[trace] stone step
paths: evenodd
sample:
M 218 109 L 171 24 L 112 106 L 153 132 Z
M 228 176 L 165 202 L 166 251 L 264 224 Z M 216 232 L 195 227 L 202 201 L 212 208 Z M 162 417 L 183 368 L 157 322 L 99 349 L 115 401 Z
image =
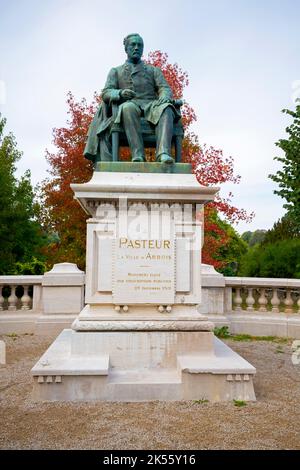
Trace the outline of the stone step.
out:
M 211 336 L 209 332 L 176 332 L 175 336 L 167 332 L 100 332 L 77 333 L 70 330 L 64 330 L 49 348 L 31 371 L 34 378 L 34 398 L 38 400 L 55 401 L 84 401 L 97 400 L 131 402 L 162 400 L 170 401 L 207 399 L 213 402 L 237 399 L 246 401 L 255 400 L 253 384 L 254 367 L 217 338 L 201 345 L 201 337 Z M 76 337 L 78 342 L 77 348 L 71 348 L 71 341 Z M 188 352 L 182 345 L 188 342 L 189 346 Z M 160 336 L 167 335 L 168 341 Z M 194 334 L 198 335 L 195 342 Z M 135 341 L 131 340 L 134 334 Z M 156 346 L 153 350 L 150 345 Z M 203 347 L 202 351 L 197 348 Z M 197 347 L 192 347 L 195 343 Z
M 178 355 L 178 367 L 184 372 L 195 374 L 203 374 L 207 373 L 216 374 L 242 374 L 246 376 L 251 375 L 253 376 L 256 372 L 256 369 L 247 361 L 219 339 L 214 336 L 214 355 Z
M 161 400 L 180 400 L 182 396 L 182 387 L 181 378 L 176 369 L 162 371 L 160 370 L 155 369 L 148 371 L 138 371 L 126 370 L 110 371 L 108 378 L 107 389 L 107 395 L 110 401 L 123 401 L 133 402 Z
M 108 384 L 126 384 L 130 385 L 141 384 L 145 385 L 168 384 L 181 384 L 181 374 L 179 374 L 177 369 L 161 370 L 156 369 L 140 370 L 122 370 L 120 369 L 116 370 L 110 369 L 108 376 Z

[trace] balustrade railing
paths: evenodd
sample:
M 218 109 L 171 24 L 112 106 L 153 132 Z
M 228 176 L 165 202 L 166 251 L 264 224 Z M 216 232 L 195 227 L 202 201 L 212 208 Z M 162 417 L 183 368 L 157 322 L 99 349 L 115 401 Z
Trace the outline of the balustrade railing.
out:
M 283 312 L 287 314 L 300 313 L 300 279 L 253 278 L 233 277 L 225 277 L 226 298 L 231 300 L 226 305 L 224 309 L 225 314 L 231 311 L 240 312 L 265 312 L 278 313 Z M 42 286 L 42 282 L 43 276 L 25 275 L 21 276 L 0 276 L 0 313 L 4 311 L 10 312 L 17 311 L 34 311 L 41 310 Z
M 42 279 L 42 275 L 19 275 L 14 276 L 0 276 L 0 311 L 14 311 L 21 310 L 25 311 L 30 310 L 36 310 L 38 307 L 40 299 Z
M 238 312 L 244 311 L 249 312 L 267 312 L 278 313 L 283 312 L 287 314 L 297 313 L 300 314 L 300 279 L 253 278 L 231 277 L 225 277 L 226 288 L 232 290 L 232 310 Z

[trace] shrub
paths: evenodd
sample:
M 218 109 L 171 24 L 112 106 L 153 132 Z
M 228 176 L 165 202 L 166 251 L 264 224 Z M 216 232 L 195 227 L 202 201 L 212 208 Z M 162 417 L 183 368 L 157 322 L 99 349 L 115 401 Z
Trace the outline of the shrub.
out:
M 46 263 L 33 257 L 30 261 L 23 262 L 16 262 L 14 270 L 14 274 L 19 275 L 38 275 L 45 274 L 43 273 L 47 270 L 47 266 Z
M 243 276 L 258 277 L 289 278 L 300 278 L 300 239 L 288 239 L 264 245 L 256 246 L 252 248 L 242 257 L 239 270 L 239 275 Z

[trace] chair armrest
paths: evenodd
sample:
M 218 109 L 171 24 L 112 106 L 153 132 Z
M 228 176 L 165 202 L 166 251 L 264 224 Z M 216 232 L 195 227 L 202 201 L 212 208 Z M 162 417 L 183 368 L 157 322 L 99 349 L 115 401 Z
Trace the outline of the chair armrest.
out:
M 181 108 L 179 107 L 183 106 L 184 103 L 182 99 L 173 99 L 175 100 L 171 100 L 173 101 L 173 105 L 177 108 Z

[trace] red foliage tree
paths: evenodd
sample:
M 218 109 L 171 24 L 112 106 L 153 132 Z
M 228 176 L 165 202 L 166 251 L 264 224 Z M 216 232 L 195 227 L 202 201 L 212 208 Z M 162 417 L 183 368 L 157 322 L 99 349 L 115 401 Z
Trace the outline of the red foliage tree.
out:
M 69 119 L 66 127 L 53 129 L 53 142 L 57 149 L 55 153 L 46 152 L 46 158 L 50 166 L 49 172 L 51 176 L 42 183 L 42 190 L 43 224 L 47 231 L 59 235 L 48 247 L 45 253 L 49 264 L 68 261 L 76 262 L 79 267 L 84 268 L 85 260 L 85 249 L 86 215 L 75 199 L 70 183 L 80 183 L 88 181 L 91 177 L 93 169 L 92 163 L 83 157 L 84 146 L 89 125 L 97 105 L 97 96 L 89 106 L 84 98 L 80 103 L 75 101 L 73 96 L 70 92 L 67 99 Z
M 50 263 L 72 260 L 84 269 L 85 255 L 85 223 L 86 217 L 79 205 L 73 198 L 73 193 L 70 187 L 70 183 L 84 182 L 90 179 L 92 172 L 92 164 L 83 158 L 83 152 L 87 133 L 90 122 L 101 99 L 96 93 L 92 104 L 88 105 L 85 99 L 77 103 L 70 92 L 67 99 L 69 119 L 65 128 L 53 129 L 54 143 L 57 149 L 56 153 L 46 153 L 47 160 L 50 165 L 49 173 L 52 176 L 43 182 L 42 187 L 44 225 L 53 232 L 58 234 L 58 240 L 53 242 L 48 248 L 47 256 Z M 182 118 L 185 131 L 185 137 L 183 143 L 183 161 L 192 163 L 196 177 L 201 185 L 217 185 L 227 182 L 239 183 L 240 177 L 234 175 L 232 157 L 224 157 L 222 151 L 204 145 L 200 147 L 197 137 L 190 131 L 190 127 L 196 120 L 195 112 L 189 104 L 184 103 L 182 110 Z M 229 240 L 226 232 L 218 225 L 215 215 L 216 211 L 220 212 L 231 222 L 237 222 L 241 220 L 251 220 L 253 214 L 248 215 L 243 209 L 239 209 L 231 204 L 232 193 L 226 198 L 222 198 L 218 195 L 214 202 L 205 207 L 205 241 L 203 249 L 203 261 L 218 268 L 222 267 L 223 262 L 218 259 L 218 250 Z M 161 68 L 173 92 L 174 98 L 182 98 L 184 89 L 188 84 L 188 75 L 176 64 L 170 64 L 166 53 L 156 51 L 150 53 L 146 62 Z M 121 149 L 121 159 L 128 159 L 128 149 Z

